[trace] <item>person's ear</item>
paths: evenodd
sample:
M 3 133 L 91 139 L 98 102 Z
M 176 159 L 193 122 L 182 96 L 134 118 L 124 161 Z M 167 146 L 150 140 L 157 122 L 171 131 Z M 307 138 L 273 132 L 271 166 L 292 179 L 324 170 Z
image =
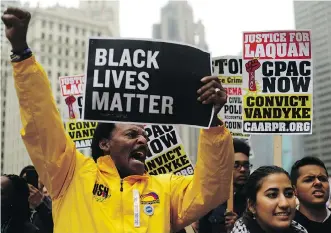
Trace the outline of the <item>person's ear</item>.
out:
M 297 196 L 298 192 L 297 194 L 297 189 L 295 185 L 291 186 L 293 187 L 294 195 Z
M 110 144 L 109 139 L 104 139 L 106 138 L 102 139 L 99 141 L 99 145 L 100 149 L 104 151 L 105 152 L 109 152 L 110 150 Z
M 247 201 L 247 207 L 250 212 L 254 215 L 256 214 L 256 206 L 249 198 Z

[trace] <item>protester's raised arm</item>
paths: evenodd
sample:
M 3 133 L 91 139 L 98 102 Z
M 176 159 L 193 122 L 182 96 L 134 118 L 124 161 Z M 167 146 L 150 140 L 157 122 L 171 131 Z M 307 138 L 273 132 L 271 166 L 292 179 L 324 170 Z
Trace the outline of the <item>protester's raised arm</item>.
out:
M 203 216 L 211 210 L 227 200 L 229 196 L 234 159 L 234 152 L 232 138 L 230 132 L 223 126 L 218 127 L 214 127 L 210 129 L 201 131 L 199 142 L 197 164 L 194 172 L 194 176 L 183 177 L 173 176 L 171 182 L 171 220 L 173 229 L 177 230 L 182 228 Z
M 196 220 L 197 220 L 211 210 L 227 200 L 229 196 L 231 181 L 234 159 L 234 154 L 233 141 L 229 130 L 225 128 L 221 121 L 217 118 L 217 114 L 227 101 L 227 96 L 225 90 L 217 77 L 206 77 L 201 80 L 204 84 L 198 91 L 199 96 L 198 100 L 205 104 L 214 104 L 215 112 L 212 122 L 212 127 L 209 129 L 201 130 L 200 134 L 198 150 L 198 158 L 193 177 L 183 177 L 173 176 L 171 180 L 171 220 L 173 229 L 177 230 L 182 228 Z
M 14 73 L 15 86 L 19 102 L 21 118 L 23 128 L 21 132 L 22 137 L 32 161 L 35 166 L 40 178 L 53 198 L 58 197 L 67 187 L 71 179 L 75 166 L 75 155 L 76 151 L 73 143 L 70 138 L 66 136 L 61 118 L 52 95 L 50 84 L 45 72 L 35 58 L 29 51 L 26 40 L 26 36 L 28 25 L 30 18 L 30 13 L 17 8 L 8 8 L 4 13 L 2 19 L 6 27 L 6 35 L 12 46 L 13 55 L 12 62 Z

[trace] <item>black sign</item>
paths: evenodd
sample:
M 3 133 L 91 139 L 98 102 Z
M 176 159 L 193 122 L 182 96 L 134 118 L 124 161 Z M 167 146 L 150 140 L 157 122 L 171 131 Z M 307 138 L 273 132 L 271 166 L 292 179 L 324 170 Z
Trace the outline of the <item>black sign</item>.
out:
M 85 95 L 84 100 L 84 119 L 103 122 L 125 122 L 171 124 L 183 124 L 207 127 L 211 119 L 212 105 L 204 105 L 197 101 L 198 96 L 197 91 L 202 85 L 201 78 L 211 75 L 210 54 L 199 49 L 186 45 L 156 41 L 131 40 L 123 39 L 108 39 L 90 38 L 89 40 Z

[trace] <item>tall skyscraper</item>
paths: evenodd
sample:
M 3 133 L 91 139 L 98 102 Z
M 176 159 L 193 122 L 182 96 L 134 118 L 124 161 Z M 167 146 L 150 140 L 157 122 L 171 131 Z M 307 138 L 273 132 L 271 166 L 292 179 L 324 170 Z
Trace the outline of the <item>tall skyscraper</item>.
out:
M 208 49 L 205 39 L 205 32 L 204 26 L 200 20 L 194 23 L 193 11 L 191 7 L 186 0 L 180 1 L 169 1 L 168 4 L 161 9 L 161 19 L 160 23 L 153 25 L 153 39 L 161 39 L 173 41 L 182 42 L 189 44 L 194 45 L 206 50 Z
M 4 157 L 5 151 L 4 153 L 5 143 L 4 141 L 5 137 L 5 127 L 6 123 L 5 121 L 6 113 L 5 109 L 7 104 L 6 99 L 7 93 L 8 93 L 6 88 L 7 84 L 8 76 L 11 76 L 12 71 L 11 70 L 10 60 L 9 58 L 11 53 L 10 52 L 10 44 L 5 35 L 5 30 L 4 25 L 1 21 L 0 28 L 0 38 L 1 60 L 1 98 L 0 96 L 1 102 L 1 117 L 0 115 L 1 127 L 0 125 L 1 131 L 0 139 L 1 143 L 0 145 L 1 159 L 1 171 L 3 171 L 4 167 Z M 21 3 L 17 0 L 13 0 L 9 1 L 1 1 L 1 14 L 2 16 L 4 12 L 8 7 L 9 6 L 18 7 Z
M 32 16 L 29 27 L 28 36 L 28 43 L 38 60 L 43 66 L 48 75 L 56 102 L 59 108 L 63 103 L 58 82 L 58 76 L 81 74 L 84 72 L 85 56 L 86 44 L 88 36 L 119 36 L 119 22 L 118 18 L 119 6 L 118 1 L 105 2 L 101 1 L 97 2 L 93 1 L 81 1 L 80 8 L 68 8 L 57 6 L 43 9 L 39 8 L 30 9 Z M 6 89 L 5 108 L 6 114 L 5 118 L 4 145 L 4 173 L 18 173 L 26 165 L 31 163 L 28 155 L 19 133 L 21 128 L 18 103 L 11 71 L 1 78 L 7 78 Z M 3 61 L 8 61 L 8 69 L 12 69 L 7 56 Z
M 160 23 L 153 25 L 153 38 L 186 43 L 189 44 L 194 45 L 202 49 L 208 49 L 205 39 L 204 26 L 201 21 L 194 22 L 193 13 L 192 7 L 185 1 L 169 1 L 166 6 L 161 9 L 161 19 Z M 196 161 L 197 148 L 199 133 L 199 129 L 191 127 L 185 126 L 179 126 L 178 129 L 186 151 L 194 164 Z
M 295 19 L 296 29 L 310 29 L 312 34 L 313 71 L 313 106 L 314 110 L 313 115 L 313 134 L 308 136 L 303 136 L 301 145 L 304 150 L 304 156 L 315 156 L 324 161 L 329 173 L 331 173 L 331 101 L 331 96 L 330 92 L 331 86 L 331 1 L 294 1 Z

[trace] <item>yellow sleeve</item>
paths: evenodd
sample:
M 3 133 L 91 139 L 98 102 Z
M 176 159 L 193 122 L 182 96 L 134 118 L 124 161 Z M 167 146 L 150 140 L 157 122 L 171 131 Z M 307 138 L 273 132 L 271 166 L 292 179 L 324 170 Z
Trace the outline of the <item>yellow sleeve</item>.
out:
M 200 134 L 198 150 L 198 158 L 195 170 L 193 176 L 177 176 L 173 175 L 170 182 L 171 202 L 171 217 L 172 229 L 175 232 L 185 227 L 195 221 L 220 204 L 226 201 L 229 197 L 234 158 L 234 152 L 232 136 L 228 130 L 223 126 L 218 127 L 213 127 L 209 129 L 201 130 Z
M 38 173 L 41 180 L 44 184 L 53 199 L 59 197 L 67 188 L 72 178 L 75 169 L 76 159 L 76 151 L 75 146 L 71 139 L 65 132 L 62 120 L 56 106 L 51 90 L 48 78 L 45 72 L 41 66 L 36 60 L 34 56 L 23 61 L 12 64 L 14 72 L 15 87 L 19 102 L 21 119 L 23 127 L 21 131 L 21 135 L 30 157 Z

